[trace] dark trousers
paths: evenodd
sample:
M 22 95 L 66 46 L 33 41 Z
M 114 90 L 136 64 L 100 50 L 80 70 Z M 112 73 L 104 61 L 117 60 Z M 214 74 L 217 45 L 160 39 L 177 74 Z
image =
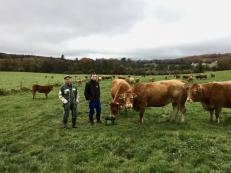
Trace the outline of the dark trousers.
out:
M 77 104 L 75 103 L 66 103 L 68 104 L 63 104 L 64 110 L 63 123 L 66 124 L 67 124 L 69 115 L 70 110 L 71 111 L 72 117 L 72 124 L 74 125 L 76 124 L 77 110 Z
M 98 122 L 100 119 L 101 109 L 101 105 L 100 100 L 90 100 L 89 103 L 89 118 L 92 122 L 93 118 L 94 112 L 94 109 L 96 109 L 96 118 Z

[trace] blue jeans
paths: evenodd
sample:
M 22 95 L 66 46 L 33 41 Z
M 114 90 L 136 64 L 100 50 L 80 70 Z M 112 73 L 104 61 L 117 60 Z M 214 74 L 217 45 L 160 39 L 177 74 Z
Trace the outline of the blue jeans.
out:
M 89 103 L 89 118 L 92 119 L 93 119 L 94 111 L 95 108 L 96 110 L 96 119 L 99 120 L 100 120 L 101 109 L 101 105 L 100 100 L 90 100 Z

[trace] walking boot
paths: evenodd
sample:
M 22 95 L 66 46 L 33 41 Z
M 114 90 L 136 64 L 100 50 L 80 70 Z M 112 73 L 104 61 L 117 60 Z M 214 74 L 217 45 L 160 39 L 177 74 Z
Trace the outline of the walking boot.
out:
M 94 124 L 93 116 L 89 116 L 89 121 L 91 125 L 95 125 Z
M 76 118 L 73 118 L 72 121 L 72 128 L 77 128 L 76 122 Z
M 95 122 L 99 123 L 103 123 L 102 122 L 100 119 L 100 114 L 96 114 L 97 121 Z

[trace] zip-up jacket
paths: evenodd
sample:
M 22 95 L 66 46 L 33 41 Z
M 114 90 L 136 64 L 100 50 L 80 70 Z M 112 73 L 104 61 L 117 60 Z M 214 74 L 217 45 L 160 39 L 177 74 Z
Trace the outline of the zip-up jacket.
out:
M 78 99 L 78 93 L 77 86 L 73 84 L 70 85 L 70 86 L 66 84 L 65 84 L 61 86 L 59 92 L 59 99 L 64 103 L 76 103 L 76 99 Z
M 93 80 L 90 80 L 90 81 L 86 83 L 85 89 L 84 93 L 86 100 L 99 100 L 100 98 L 100 87 L 98 82 Z

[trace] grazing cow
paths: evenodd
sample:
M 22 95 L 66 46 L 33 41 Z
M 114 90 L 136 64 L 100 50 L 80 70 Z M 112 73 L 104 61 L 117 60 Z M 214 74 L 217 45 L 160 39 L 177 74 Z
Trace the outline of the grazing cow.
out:
M 130 77 L 126 79 L 127 82 L 132 85 L 133 84 L 135 84 L 135 79 L 132 77 Z
M 153 82 L 155 81 L 155 78 L 152 78 L 148 81 Z
M 137 78 L 135 79 L 135 83 L 139 83 L 139 80 L 141 79 Z
M 189 91 L 188 98 L 189 101 L 200 102 L 205 110 L 210 112 L 210 120 L 213 121 L 213 115 L 215 110 L 216 122 L 219 123 L 219 117 L 222 107 L 229 108 L 231 108 L 231 81 L 227 81 L 225 82 L 213 82 L 201 84 L 194 84 L 190 87 Z
M 114 78 L 111 76 L 102 76 L 102 78 L 101 76 L 102 80 L 110 79 Z
M 174 76 L 176 79 L 180 79 L 180 75 L 176 74 L 174 74 Z
M 79 87 L 82 86 L 83 80 L 77 80 L 77 83 Z
M 120 76 L 118 76 L 118 79 L 126 79 L 126 77 Z
M 161 81 L 143 84 L 137 84 L 130 90 L 129 91 L 133 96 L 133 108 L 135 111 L 139 111 L 140 121 L 140 123 L 143 123 L 143 117 L 145 110 L 146 107 L 161 107 L 166 105 L 170 103 L 172 103 L 173 111 L 171 115 L 171 121 L 176 121 L 176 116 L 179 110 L 182 114 L 181 118 L 181 122 L 185 122 L 185 114 L 186 112 L 185 103 L 187 99 L 187 91 L 188 87 L 187 87 L 186 83 L 183 82 L 179 80 L 165 80 Z
M 115 79 L 112 81 L 111 94 L 112 98 L 112 102 L 110 103 L 111 115 L 111 116 L 115 117 L 118 113 L 121 106 L 123 106 L 127 109 L 132 107 L 132 104 L 131 104 L 129 99 L 131 98 L 127 92 L 126 94 L 124 93 L 130 89 L 130 86 L 128 82 L 122 79 Z
M 202 75 L 204 74 L 198 74 L 200 75 L 196 75 L 196 79 L 207 79 L 207 75 L 206 74 Z
M 50 91 L 53 90 L 53 85 L 43 86 L 37 85 L 33 85 L 32 88 L 33 100 L 35 97 L 36 92 L 42 93 L 46 93 L 45 94 L 47 100 L 47 96 Z
M 183 75 L 182 78 L 183 79 L 187 80 L 189 76 L 190 75 Z
M 187 79 L 188 82 L 193 82 L 193 75 L 189 75 Z
M 102 79 L 102 78 L 100 75 L 97 79 L 99 83 Z

